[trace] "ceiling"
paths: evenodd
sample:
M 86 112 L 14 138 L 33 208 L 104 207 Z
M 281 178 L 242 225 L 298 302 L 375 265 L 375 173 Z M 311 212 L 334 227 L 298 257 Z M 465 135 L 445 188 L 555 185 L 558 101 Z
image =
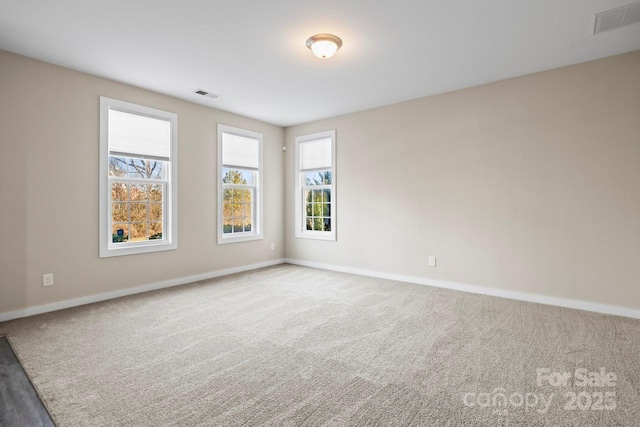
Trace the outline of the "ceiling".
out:
M 0 0 L 0 48 L 30 57 L 283 126 L 287 126 L 404 101 L 640 49 L 640 23 L 593 36 L 595 13 L 628 4 L 633 0 L 314 0 L 55 0 Z M 310 35 L 329 32 L 340 36 L 345 43 L 333 59 L 323 60 L 314 57 L 304 43 Z M 193 94 L 198 88 L 222 95 L 216 100 Z

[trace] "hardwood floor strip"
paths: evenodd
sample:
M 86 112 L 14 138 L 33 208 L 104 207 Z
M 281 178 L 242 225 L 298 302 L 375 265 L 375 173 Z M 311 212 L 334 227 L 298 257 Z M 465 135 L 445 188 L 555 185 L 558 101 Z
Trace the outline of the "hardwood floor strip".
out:
M 0 340 L 0 425 L 4 427 L 45 426 L 55 426 L 53 422 L 30 381 L 13 351 L 6 337 L 2 336 Z

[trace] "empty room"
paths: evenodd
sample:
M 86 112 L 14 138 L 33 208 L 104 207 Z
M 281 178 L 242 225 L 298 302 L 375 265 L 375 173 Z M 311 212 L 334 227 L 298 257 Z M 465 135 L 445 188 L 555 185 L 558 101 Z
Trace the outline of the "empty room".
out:
M 0 426 L 559 426 L 640 426 L 640 2 L 631 0 L 349 1 L 0 0 Z

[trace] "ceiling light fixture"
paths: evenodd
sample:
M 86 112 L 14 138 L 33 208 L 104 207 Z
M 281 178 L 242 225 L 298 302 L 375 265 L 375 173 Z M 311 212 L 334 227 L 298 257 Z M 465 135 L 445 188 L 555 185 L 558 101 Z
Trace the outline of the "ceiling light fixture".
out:
M 333 56 L 342 45 L 342 40 L 337 36 L 330 34 L 318 34 L 307 39 L 306 44 L 309 49 L 318 57 L 322 59 L 327 59 Z

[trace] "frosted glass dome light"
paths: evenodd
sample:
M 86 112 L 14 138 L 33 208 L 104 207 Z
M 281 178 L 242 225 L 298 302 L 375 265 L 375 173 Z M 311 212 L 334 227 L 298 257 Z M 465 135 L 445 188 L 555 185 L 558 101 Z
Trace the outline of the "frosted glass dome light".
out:
M 306 44 L 316 56 L 322 59 L 327 59 L 333 56 L 342 45 L 342 40 L 337 36 L 330 34 L 318 34 L 307 39 Z

